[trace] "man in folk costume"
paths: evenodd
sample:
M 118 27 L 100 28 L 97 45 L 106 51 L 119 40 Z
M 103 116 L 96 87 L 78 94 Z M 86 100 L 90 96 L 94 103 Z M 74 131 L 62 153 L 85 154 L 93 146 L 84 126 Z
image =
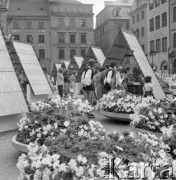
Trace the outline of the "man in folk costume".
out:
M 110 66 L 106 74 L 104 81 L 104 89 L 107 94 L 111 89 L 111 86 L 114 74 L 114 73 L 116 69 L 116 64 L 113 60 L 110 64 Z
M 95 62 L 93 59 L 90 59 L 88 63 L 87 71 L 85 72 L 84 83 L 84 90 L 86 90 L 87 94 L 87 100 L 88 98 L 89 103 L 93 105 L 95 100 L 95 94 L 93 80 L 94 73 L 93 69 Z

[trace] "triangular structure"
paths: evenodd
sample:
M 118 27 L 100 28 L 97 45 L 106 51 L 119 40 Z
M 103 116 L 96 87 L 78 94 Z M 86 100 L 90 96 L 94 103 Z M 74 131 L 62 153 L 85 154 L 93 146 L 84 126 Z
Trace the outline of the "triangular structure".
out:
M 68 67 L 70 74 L 74 73 L 72 72 L 77 72 L 81 66 L 84 60 L 84 58 L 82 57 L 76 56 L 72 56 L 71 59 L 70 63 Z
M 13 66 L 7 49 L 1 30 L 0 31 L 0 116 L 5 116 L 17 114 L 21 113 L 28 112 L 28 108 L 23 94 L 18 80 Z
M 87 64 L 89 60 L 90 59 L 94 59 L 97 63 L 98 65 L 98 62 L 100 66 L 103 66 L 105 59 L 106 59 L 101 49 L 101 48 L 93 46 L 90 45 L 88 49 L 85 57 L 80 69 L 79 70 L 79 71 L 76 78 L 78 82 L 81 80 L 81 75 L 83 71 L 83 69 Z
M 14 49 L 15 49 L 21 63 L 25 73 L 27 77 L 32 90 L 33 90 L 34 95 L 48 95 L 53 93 L 53 92 L 49 83 L 43 71 L 35 53 L 33 49 L 31 44 L 27 44 L 18 42 L 13 42 Z
M 156 99 L 165 99 L 166 97 L 166 96 L 155 74 L 151 66 L 142 49 L 137 39 L 134 34 L 131 33 L 124 30 L 120 30 L 110 51 L 105 63 L 105 65 L 107 61 L 108 63 L 112 60 L 115 60 L 120 65 L 127 51 L 129 50 L 133 51 L 133 56 L 140 68 L 144 76 L 150 76 L 152 77 L 153 93 Z

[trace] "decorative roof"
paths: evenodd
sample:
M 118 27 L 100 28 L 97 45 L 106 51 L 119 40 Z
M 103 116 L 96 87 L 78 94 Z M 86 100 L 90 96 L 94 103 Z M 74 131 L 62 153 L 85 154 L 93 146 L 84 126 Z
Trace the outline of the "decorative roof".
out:
M 14 47 L 21 63 L 27 77 L 30 85 L 33 91 L 34 95 L 45 95 L 52 94 L 52 91 L 47 79 L 40 65 L 36 55 L 33 49 L 31 44 L 26 44 L 17 42 L 13 42 Z
M 9 5 L 8 16 L 49 16 L 49 5 L 48 0 L 11 0 Z
M 80 68 L 84 60 L 84 58 L 82 57 L 74 56 L 74 58 L 79 68 Z

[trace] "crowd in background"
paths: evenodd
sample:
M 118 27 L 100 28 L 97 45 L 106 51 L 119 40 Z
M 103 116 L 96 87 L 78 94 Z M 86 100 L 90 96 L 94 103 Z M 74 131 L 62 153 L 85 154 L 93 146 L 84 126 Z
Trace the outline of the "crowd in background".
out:
M 125 68 L 120 67 L 122 66 L 117 66 L 116 62 L 113 61 L 103 67 L 97 66 L 97 63 L 92 59 L 90 59 L 86 67 L 83 68 L 83 70 L 81 78 L 81 91 L 84 96 L 89 102 L 91 105 L 95 105 L 97 101 L 98 100 L 102 98 L 103 94 L 107 94 L 110 90 L 114 89 L 128 91 L 128 86 L 129 82 L 133 82 L 134 78 L 131 72 L 129 67 Z M 66 96 L 69 94 L 75 94 L 76 88 L 76 83 L 75 85 L 76 77 L 76 72 L 73 72 L 70 76 L 70 73 L 68 69 L 64 69 L 60 68 L 58 71 L 56 81 L 56 86 L 58 90 L 58 93 L 61 97 Z M 153 87 L 152 89 L 151 77 L 147 76 L 149 77 L 145 77 L 145 82 L 143 92 L 144 92 L 144 96 L 152 95 Z

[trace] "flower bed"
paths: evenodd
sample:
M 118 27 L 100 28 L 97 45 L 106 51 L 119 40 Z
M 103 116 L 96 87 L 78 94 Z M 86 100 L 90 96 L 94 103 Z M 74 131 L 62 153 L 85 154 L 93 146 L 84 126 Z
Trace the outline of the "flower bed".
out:
M 122 161 L 121 166 L 123 174 L 127 172 L 132 164 L 140 166 L 141 162 L 146 163 L 152 163 L 154 157 L 160 164 L 169 163 L 176 164 L 175 162 L 167 152 L 167 146 L 159 139 L 151 136 L 143 135 L 140 139 L 135 137 L 132 133 L 124 132 L 122 136 L 115 132 L 110 134 L 107 134 L 100 123 L 92 120 L 85 116 L 86 110 L 78 109 L 79 105 L 68 100 L 70 103 L 63 101 L 62 104 L 58 102 L 58 98 L 47 101 L 51 103 L 44 102 L 50 106 L 45 105 L 35 109 L 24 118 L 20 121 L 17 136 L 17 140 L 28 145 L 29 154 L 20 156 L 17 165 L 20 172 L 19 180 L 95 180 L 99 180 L 105 177 L 105 168 L 108 162 L 114 159 L 115 163 Z M 146 175 L 147 179 L 151 179 L 151 170 Z M 117 174 L 115 175 L 121 178 L 122 174 Z
M 134 113 L 134 109 L 136 105 L 142 102 L 142 96 L 138 96 L 133 94 L 128 93 L 124 91 L 112 90 L 107 94 L 103 95 L 103 97 L 98 101 L 97 105 L 97 109 L 98 109 L 109 112 L 121 113 L 126 114 L 130 114 Z M 153 98 L 148 98 L 148 101 L 149 103 L 153 101 Z
M 162 133 L 162 128 L 164 127 L 168 127 L 176 123 L 175 108 L 175 104 L 174 102 L 164 101 L 155 101 L 152 103 L 146 103 L 146 99 L 143 99 L 142 103 L 138 104 L 135 108 L 135 110 L 134 114 L 130 115 L 131 123 L 131 124 L 133 127 L 149 131 L 158 133 Z

